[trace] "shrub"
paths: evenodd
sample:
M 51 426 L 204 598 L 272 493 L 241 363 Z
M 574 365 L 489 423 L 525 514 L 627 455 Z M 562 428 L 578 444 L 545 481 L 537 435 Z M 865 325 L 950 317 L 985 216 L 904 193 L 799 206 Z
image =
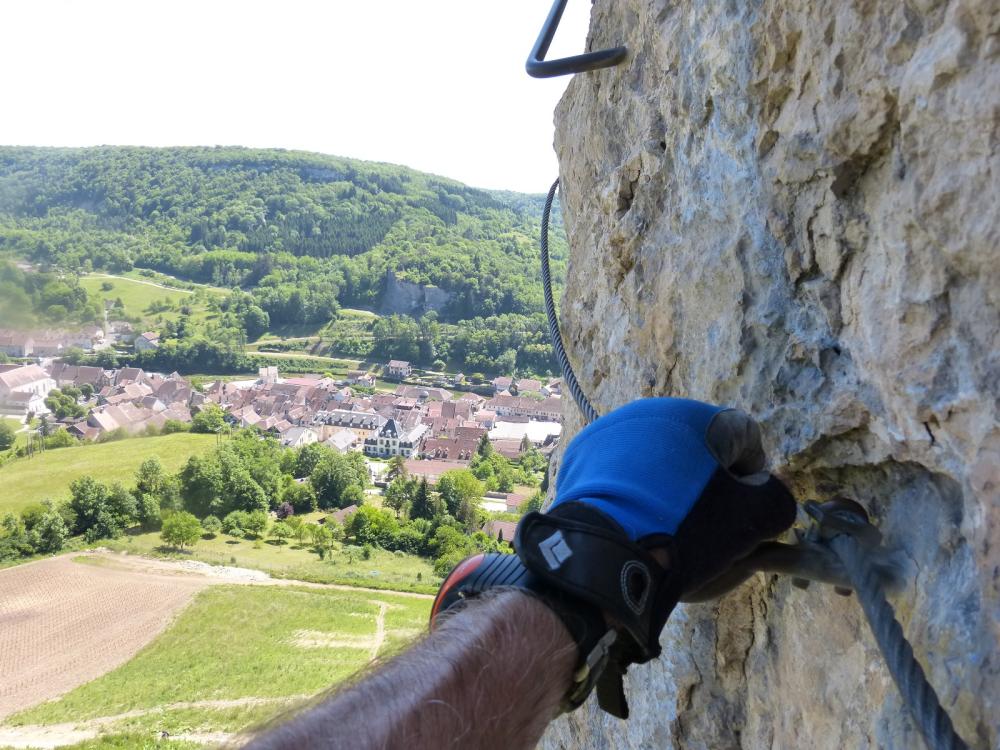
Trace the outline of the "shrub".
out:
M 436 575 L 442 578 L 448 575 L 453 568 L 467 556 L 461 551 L 454 551 L 445 554 L 435 559 L 433 567 Z
M 519 506 L 519 511 L 523 514 L 530 512 L 540 512 L 544 501 L 544 497 L 540 491 L 536 492 Z
M 176 548 L 182 549 L 186 546 L 195 544 L 202 535 L 202 526 L 195 516 L 184 511 L 172 512 L 163 520 L 161 538 L 164 542 Z
M 162 428 L 162 434 L 166 435 L 183 432 L 189 432 L 191 428 L 189 424 L 178 420 L 168 419 L 165 422 Z
M 408 524 L 395 533 L 387 545 L 383 545 L 388 549 L 401 553 L 420 554 L 424 551 L 425 543 L 424 535 L 421 531 Z
M 117 429 L 106 432 L 97 437 L 96 443 L 107 443 L 127 439 L 129 436 L 127 432 L 124 428 L 117 428 Z
M 209 402 L 199 413 L 194 416 L 191 427 L 191 432 L 202 433 L 219 433 L 224 429 L 225 425 L 224 417 L 225 413 L 220 406 Z
M 341 502 L 345 508 L 353 504 L 359 506 L 363 504 L 365 498 L 364 491 L 358 484 L 351 484 L 345 488 L 341 496 Z
M 240 537 L 244 536 L 244 530 L 245 530 L 249 514 L 245 511 L 233 511 L 226 515 L 222 521 L 222 531 L 227 535 Z M 239 531 L 239 534 L 234 534 L 233 531 Z
M 159 499 L 151 494 L 142 494 L 137 497 L 137 520 L 144 531 L 152 531 L 160 525 L 161 521 L 161 511 Z
M 284 521 L 278 521 L 272 525 L 268 535 L 272 538 L 277 540 L 281 544 L 287 543 L 285 541 L 293 535 L 292 529 Z
M 394 514 L 390 511 L 369 506 L 362 506 L 358 511 L 350 516 L 345 526 L 345 533 L 353 538 L 357 544 L 379 544 L 383 546 L 391 545 L 393 539 L 398 532 L 399 526 Z
M 27 513 L 28 509 L 22 512 L 28 542 L 36 553 L 54 553 L 60 551 L 69 535 L 69 530 L 63 518 L 48 501 L 41 507 L 41 513 Z
M 254 535 L 258 538 L 264 536 L 269 522 L 267 513 L 262 510 L 255 510 L 246 514 L 246 518 L 243 527 L 244 531 Z
M 16 439 L 15 430 L 9 423 L 7 420 L 0 420 L 0 451 L 6 450 L 10 448 L 14 445 Z
M 283 520 L 295 514 L 295 510 L 292 504 L 286 501 L 279 505 L 276 511 L 276 515 L 279 520 Z
M 78 441 L 65 429 L 61 429 L 56 431 L 44 439 L 44 444 L 47 449 L 53 449 L 69 447 L 77 445 Z
M 308 481 L 303 483 L 295 482 L 287 487 L 282 494 L 282 501 L 291 505 L 295 512 L 299 514 L 310 513 L 318 508 L 316 494 Z
M 201 525 L 205 532 L 213 537 L 221 531 L 222 527 L 222 523 L 215 515 L 209 515 L 202 520 Z

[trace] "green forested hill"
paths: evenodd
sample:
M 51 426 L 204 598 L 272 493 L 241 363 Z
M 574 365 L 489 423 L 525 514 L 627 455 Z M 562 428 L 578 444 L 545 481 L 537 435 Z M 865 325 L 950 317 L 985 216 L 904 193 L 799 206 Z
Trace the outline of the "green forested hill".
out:
M 529 314 L 541 309 L 541 291 L 537 279 L 537 236 L 542 197 L 480 190 L 402 167 L 299 152 L 234 148 L 131 148 L 51 149 L 0 147 L 0 245 L 36 260 L 66 267 L 121 271 L 136 266 L 156 269 L 195 281 L 260 289 L 265 308 L 277 324 L 285 317 L 328 318 L 331 300 L 349 306 L 376 307 L 389 269 L 402 279 L 439 286 L 453 295 L 442 316 L 453 320 L 506 313 Z M 560 234 L 553 248 L 559 275 L 564 245 Z M 288 305 L 287 293 L 297 288 L 301 295 Z

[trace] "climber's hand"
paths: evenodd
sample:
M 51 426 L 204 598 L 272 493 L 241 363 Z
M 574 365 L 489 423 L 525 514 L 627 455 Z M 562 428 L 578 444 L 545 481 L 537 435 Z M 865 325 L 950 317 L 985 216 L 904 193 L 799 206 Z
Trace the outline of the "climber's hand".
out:
M 559 471 L 555 501 L 546 514 L 528 514 L 520 522 L 514 546 L 526 566 L 554 587 L 600 607 L 629 636 L 627 661 L 645 661 L 659 654 L 659 633 L 681 595 L 702 586 L 766 539 L 776 536 L 793 524 L 796 508 L 794 499 L 781 481 L 766 472 L 758 425 L 744 413 L 689 400 L 658 398 L 635 401 L 595 421 L 580 432 L 567 448 Z

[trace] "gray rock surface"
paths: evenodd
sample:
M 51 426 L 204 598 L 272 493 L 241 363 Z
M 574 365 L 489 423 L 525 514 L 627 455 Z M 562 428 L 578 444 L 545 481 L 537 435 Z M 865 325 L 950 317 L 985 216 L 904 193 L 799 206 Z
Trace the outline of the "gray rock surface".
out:
M 449 292 L 432 285 L 422 285 L 398 278 L 391 269 L 387 271 L 384 291 L 381 300 L 379 312 L 383 314 L 404 314 L 418 316 L 430 311 L 440 311 L 446 306 L 451 296 Z
M 575 76 L 556 112 L 556 141 L 571 254 L 563 310 L 564 337 L 582 383 L 602 412 L 642 395 L 682 395 L 741 407 L 760 418 L 774 468 L 787 477 L 801 500 L 848 493 L 867 506 L 891 545 L 902 549 L 912 569 L 907 589 L 891 598 L 906 632 L 962 736 L 976 748 L 1000 748 L 1000 247 L 1000 7 L 995 0 L 812 3 L 801 0 L 711 3 L 657 0 L 597 0 L 592 15 L 590 49 L 626 44 L 630 55 L 619 68 Z M 802 592 L 781 579 L 760 576 L 715 604 L 680 607 L 663 634 L 664 657 L 632 671 L 626 683 L 634 718 L 624 723 L 599 713 L 594 702 L 553 724 L 541 745 L 546 748 L 918 748 L 923 745 L 886 670 L 856 601 L 816 585 Z M 568 437 L 581 427 L 578 413 L 568 405 Z

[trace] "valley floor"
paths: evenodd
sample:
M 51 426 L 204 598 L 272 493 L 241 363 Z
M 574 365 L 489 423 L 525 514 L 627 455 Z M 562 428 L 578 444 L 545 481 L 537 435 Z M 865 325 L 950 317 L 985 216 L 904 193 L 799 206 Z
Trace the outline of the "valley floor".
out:
M 167 731 L 171 747 L 198 747 L 226 742 L 305 701 L 362 668 L 373 659 L 404 646 L 424 629 L 431 600 L 429 596 L 275 579 L 261 571 L 184 561 L 157 560 L 102 551 L 64 555 L 0 571 L 0 675 L 0 748 L 51 748 L 83 743 L 85 747 L 142 747 Z

